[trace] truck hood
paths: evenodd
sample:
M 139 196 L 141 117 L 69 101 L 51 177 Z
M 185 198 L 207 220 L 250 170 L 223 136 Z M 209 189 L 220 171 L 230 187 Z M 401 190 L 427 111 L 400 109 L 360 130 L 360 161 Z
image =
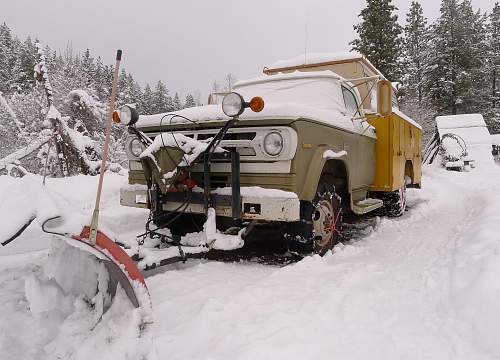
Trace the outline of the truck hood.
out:
M 304 104 L 290 103 L 279 103 L 265 104 L 264 110 L 259 113 L 255 113 L 247 108 L 239 118 L 243 120 L 262 119 L 295 119 L 304 118 L 313 120 L 350 131 L 354 130 L 353 122 L 346 116 L 336 109 L 322 109 Z M 184 118 L 189 118 L 192 122 L 219 122 L 231 119 L 223 113 L 221 105 L 206 105 L 204 106 L 189 108 L 174 112 L 151 115 L 141 115 L 137 124 L 138 128 L 164 125 L 185 124 L 191 123 Z

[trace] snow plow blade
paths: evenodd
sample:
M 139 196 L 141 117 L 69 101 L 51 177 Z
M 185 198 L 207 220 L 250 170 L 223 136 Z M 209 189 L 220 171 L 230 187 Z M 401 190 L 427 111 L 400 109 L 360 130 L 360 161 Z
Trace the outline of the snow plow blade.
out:
M 62 293 L 81 297 L 101 311 L 99 318 L 112 306 L 119 284 L 134 308 L 144 308 L 147 312 L 151 312 L 151 303 L 144 277 L 136 264 L 118 244 L 98 229 L 95 245 L 89 242 L 90 228 L 86 225 L 78 236 L 60 230 L 61 222 L 64 226 L 64 219 L 59 216 L 55 216 L 42 222 L 41 226 L 43 231 L 62 241 L 73 251 L 63 249 L 59 246 L 52 246 L 49 252 L 50 263 L 45 279 L 49 281 L 55 280 Z M 19 225 L 12 235 L 2 236 L 1 246 L 6 246 L 21 235 L 35 220 L 37 216 L 31 216 L 23 223 Z M 98 263 L 103 264 L 107 275 L 103 276 L 99 269 Z M 103 300 L 99 305 L 95 302 Z M 70 262 L 64 258 L 71 258 Z M 78 292 L 81 286 L 81 294 Z
M 88 251 L 95 255 L 95 251 L 99 253 L 99 259 L 103 261 L 111 280 L 108 289 L 108 293 L 113 297 L 115 296 L 117 284 L 121 285 L 133 306 L 137 308 L 141 306 L 140 299 L 136 292 L 133 282 L 142 287 L 148 292 L 146 284 L 143 275 L 137 267 L 135 262 L 131 259 L 121 247 L 100 231 L 97 232 L 96 240 L 96 244 L 92 245 L 88 240 L 90 231 L 89 227 L 84 227 L 80 235 L 73 235 L 71 238 L 63 237 L 66 242 L 75 247 L 73 240 L 77 241 L 82 245 L 81 249 Z

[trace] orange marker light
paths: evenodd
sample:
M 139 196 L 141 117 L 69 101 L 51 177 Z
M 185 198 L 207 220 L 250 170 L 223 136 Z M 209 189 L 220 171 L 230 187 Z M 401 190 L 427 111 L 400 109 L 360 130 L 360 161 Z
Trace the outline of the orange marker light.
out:
M 256 96 L 258 97 L 253 97 L 250 102 L 249 105 L 252 111 L 257 112 L 261 112 L 264 108 L 264 100 L 260 97 Z
M 112 115 L 112 119 L 114 123 L 119 124 L 121 121 L 119 113 L 119 111 L 115 110 Z

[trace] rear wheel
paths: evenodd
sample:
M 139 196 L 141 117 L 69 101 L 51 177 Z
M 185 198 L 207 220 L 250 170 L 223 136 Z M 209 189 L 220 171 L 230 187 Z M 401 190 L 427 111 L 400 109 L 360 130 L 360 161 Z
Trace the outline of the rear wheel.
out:
M 384 206 L 384 212 L 386 216 L 393 217 L 397 217 L 402 216 L 406 208 L 406 185 L 404 184 L 401 188 L 395 191 L 384 194 L 383 198 Z

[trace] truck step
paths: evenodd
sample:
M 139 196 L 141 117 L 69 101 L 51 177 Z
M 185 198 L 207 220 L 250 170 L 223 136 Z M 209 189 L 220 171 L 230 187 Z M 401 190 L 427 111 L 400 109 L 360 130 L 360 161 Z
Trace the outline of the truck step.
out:
M 369 198 L 365 199 L 357 202 L 353 204 L 353 212 L 359 215 L 361 214 L 365 214 L 383 206 L 383 201 L 379 199 Z

